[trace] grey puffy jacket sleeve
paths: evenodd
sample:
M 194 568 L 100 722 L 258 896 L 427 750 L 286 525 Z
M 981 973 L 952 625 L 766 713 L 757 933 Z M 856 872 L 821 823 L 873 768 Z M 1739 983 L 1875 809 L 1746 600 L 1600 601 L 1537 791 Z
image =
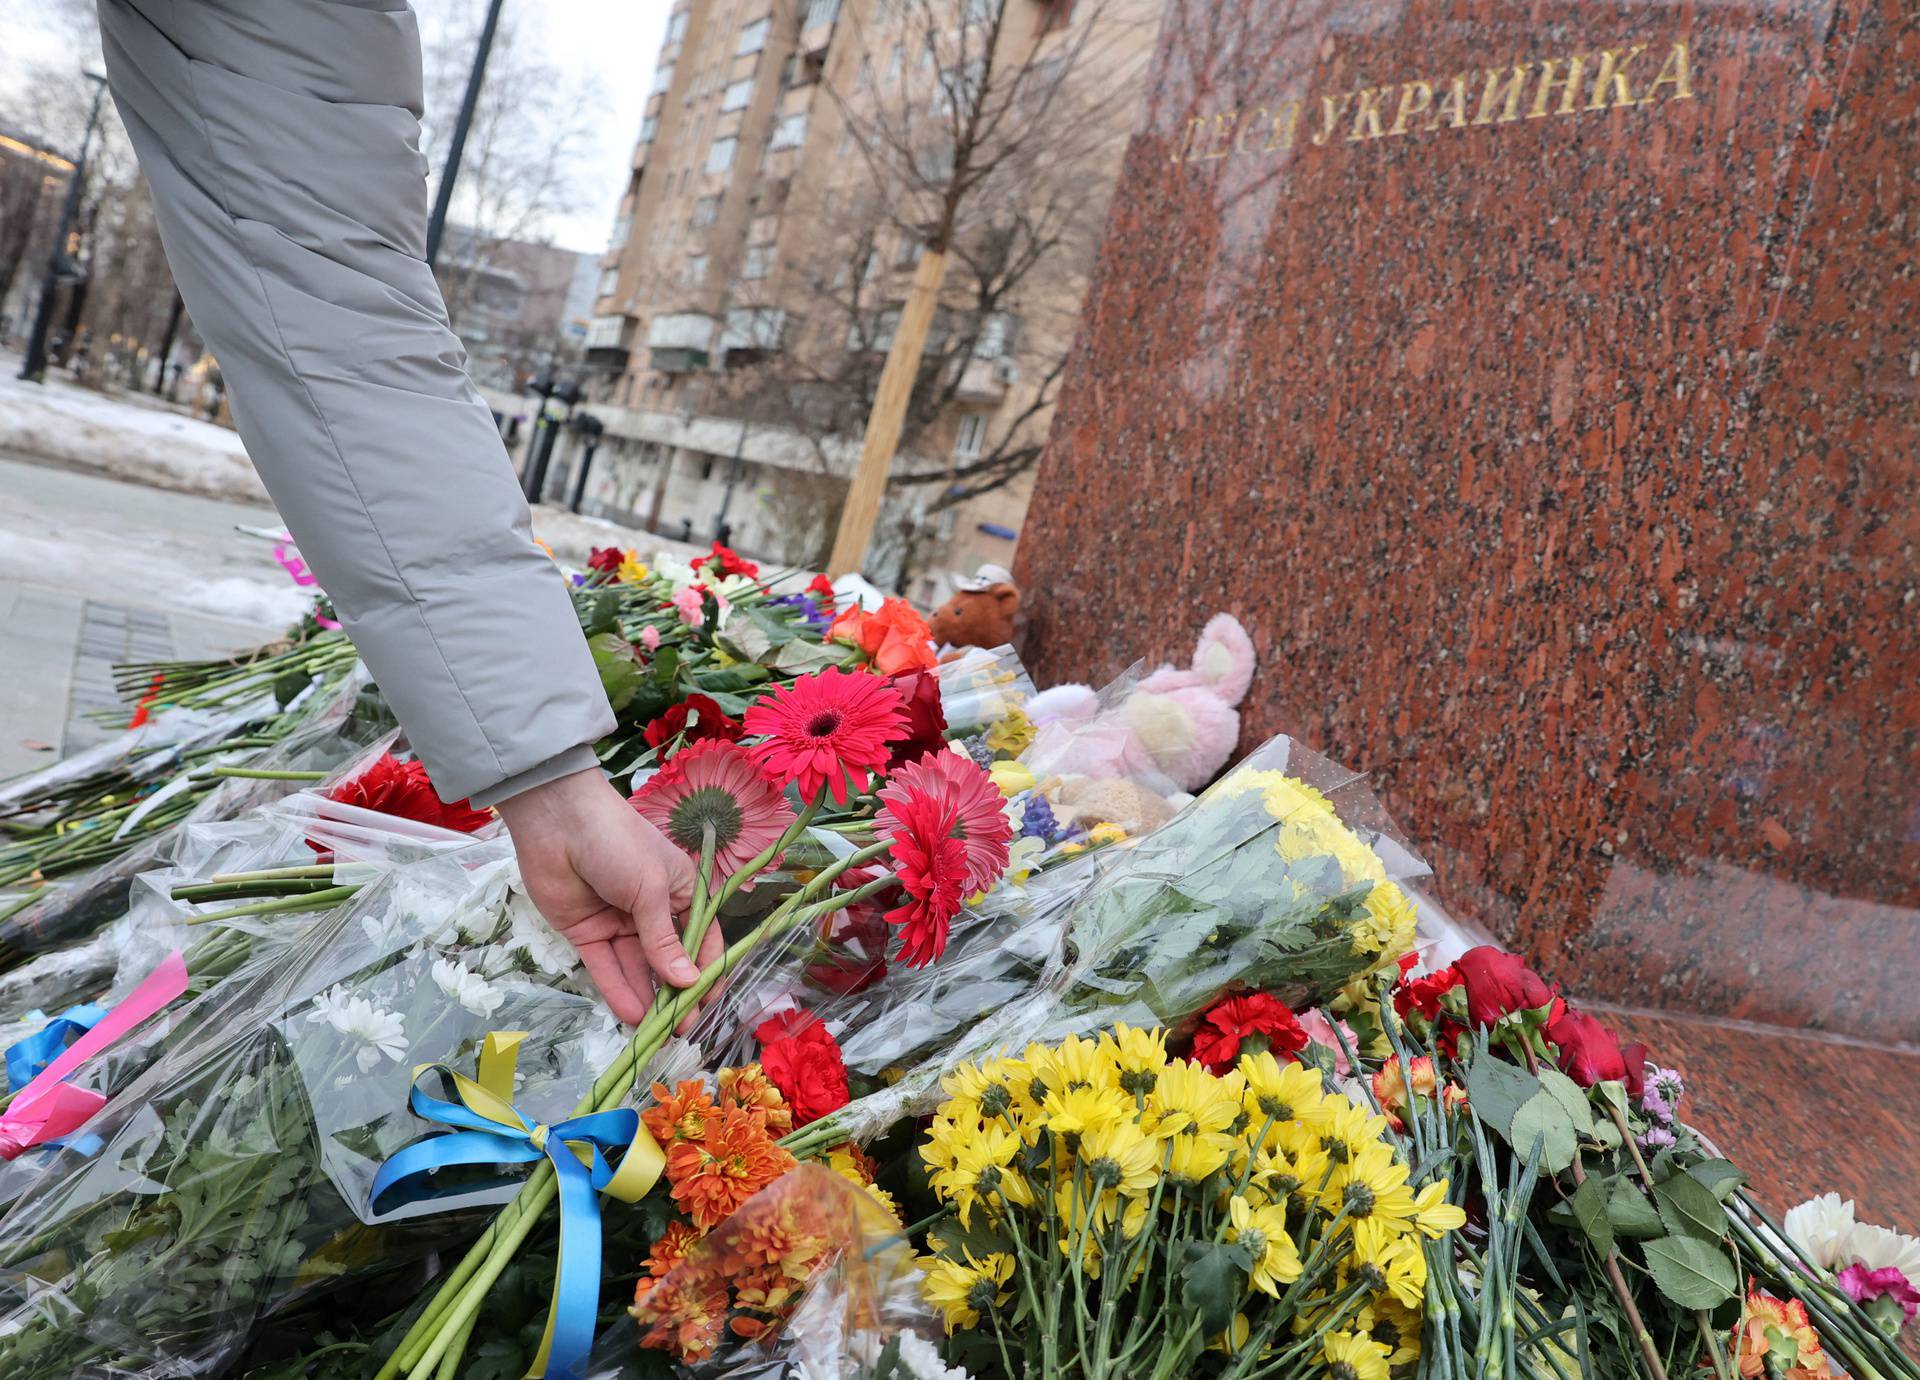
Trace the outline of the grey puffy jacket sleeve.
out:
M 612 727 L 612 716 L 559 574 L 532 541 L 527 508 L 489 410 L 472 386 L 424 252 L 427 195 L 419 135 L 422 60 L 415 16 L 397 0 L 103 0 L 98 3 L 112 93 L 146 174 L 168 258 L 188 311 L 224 371 L 239 432 L 283 517 L 444 798 L 488 803 L 596 761 L 589 745 Z

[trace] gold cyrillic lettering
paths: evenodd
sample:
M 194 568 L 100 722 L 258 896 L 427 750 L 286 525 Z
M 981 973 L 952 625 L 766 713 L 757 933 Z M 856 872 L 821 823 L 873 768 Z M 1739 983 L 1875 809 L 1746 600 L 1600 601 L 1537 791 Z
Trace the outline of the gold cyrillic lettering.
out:
M 1271 152 L 1277 149 L 1292 147 L 1300 106 L 1299 101 L 1289 100 L 1271 115 L 1271 136 L 1261 152 Z
M 1269 117 L 1270 113 L 1265 106 L 1253 108 L 1241 121 L 1234 135 L 1233 150 L 1237 155 L 1249 152 L 1245 142 L 1247 134 L 1256 127 L 1254 116 Z
M 1640 100 L 1641 105 L 1651 104 L 1662 84 L 1671 84 L 1674 88 L 1671 99 L 1691 99 L 1695 94 L 1691 86 L 1689 48 L 1688 42 L 1682 41 L 1674 44 L 1660 70 Z
M 1215 115 L 1212 120 L 1213 126 L 1211 144 L 1214 151 L 1202 155 L 1201 161 L 1212 161 L 1226 157 L 1231 147 L 1230 136 L 1240 113 L 1236 110 Z
M 1632 105 L 1634 101 L 1626 68 L 1645 50 L 1645 45 L 1634 45 L 1622 55 L 1616 50 L 1603 49 L 1597 54 L 1598 66 L 1586 110 L 1600 110 L 1611 106 Z
M 1206 129 L 1210 122 L 1207 116 L 1195 116 L 1188 120 L 1186 131 L 1181 143 L 1175 150 L 1170 161 L 1176 164 L 1191 160 L 1197 151 L 1202 133 Z
M 1455 128 L 1464 128 L 1468 123 L 1468 77 L 1463 74 L 1453 78 L 1426 126 L 1429 131 L 1437 128 L 1443 117 Z
M 1383 137 L 1381 102 L 1390 88 L 1384 86 L 1376 88 L 1361 88 L 1357 93 L 1353 125 L 1347 137 L 1348 141 L 1357 141 L 1363 138 L 1372 139 Z
M 1397 110 L 1390 132 L 1393 136 L 1407 133 L 1408 125 L 1413 116 L 1427 112 L 1432 106 L 1433 89 L 1428 82 L 1415 80 L 1403 83 Z
M 1548 105 L 1550 93 L 1556 85 L 1561 87 L 1558 114 L 1569 115 L 1574 113 L 1578 96 L 1578 89 L 1584 68 L 1584 59 L 1577 54 L 1568 59 L 1564 77 L 1556 77 L 1555 73 L 1560 60 L 1551 58 L 1543 61 L 1534 100 L 1527 117 L 1531 119 L 1541 118 L 1549 114 Z
M 1509 122 L 1519 119 L 1519 105 L 1527 77 L 1531 70 L 1531 63 L 1519 63 L 1514 65 L 1508 75 L 1503 108 L 1497 122 Z M 1499 69 L 1488 69 L 1478 112 L 1473 122 L 1477 126 L 1496 122 L 1493 113 L 1502 73 Z
M 1352 92 L 1341 96 L 1336 104 L 1334 96 L 1321 96 L 1322 116 L 1322 126 L 1310 139 L 1315 146 L 1324 146 L 1332 135 L 1352 97 Z

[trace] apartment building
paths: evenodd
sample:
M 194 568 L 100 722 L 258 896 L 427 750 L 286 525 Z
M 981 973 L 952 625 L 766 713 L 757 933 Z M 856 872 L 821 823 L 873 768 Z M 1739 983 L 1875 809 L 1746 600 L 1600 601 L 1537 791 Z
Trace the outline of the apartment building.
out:
M 1052 388 L 1070 341 L 1133 112 L 1133 73 L 1152 47 L 1156 0 L 685 0 L 674 7 L 597 289 L 586 345 L 586 404 L 607 429 L 587 491 L 588 510 L 702 541 L 724 529 L 737 546 L 773 561 L 817 561 L 830 538 L 863 431 L 866 409 L 927 234 L 949 192 L 956 145 L 969 175 L 958 193 L 946 284 L 868 564 L 869 573 L 925 601 L 944 597 L 951 578 L 987 561 L 1010 563 L 1051 410 Z M 991 115 L 993 136 L 968 142 Z

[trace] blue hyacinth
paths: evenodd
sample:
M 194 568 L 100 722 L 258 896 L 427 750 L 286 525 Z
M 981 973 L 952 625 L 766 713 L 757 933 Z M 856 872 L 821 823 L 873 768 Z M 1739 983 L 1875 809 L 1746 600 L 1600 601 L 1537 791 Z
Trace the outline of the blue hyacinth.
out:
M 997 759 L 995 751 L 987 743 L 984 735 L 976 735 L 962 740 L 962 745 L 970 757 L 983 769 L 990 769 Z
M 1059 828 L 1055 815 L 1045 797 L 1035 792 L 1026 802 L 1020 832 L 1023 837 L 1035 837 L 1047 844 L 1053 843 L 1058 836 Z

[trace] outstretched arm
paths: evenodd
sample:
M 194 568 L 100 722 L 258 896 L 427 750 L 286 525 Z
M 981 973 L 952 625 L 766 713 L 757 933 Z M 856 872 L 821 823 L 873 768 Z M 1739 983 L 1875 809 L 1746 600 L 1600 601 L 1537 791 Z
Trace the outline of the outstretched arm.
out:
M 528 511 L 488 408 L 472 386 L 424 250 L 427 169 L 419 147 L 422 78 L 418 30 L 411 10 L 309 0 L 99 0 L 111 90 L 147 177 L 169 263 L 195 326 L 220 360 L 240 433 L 283 517 L 444 798 L 502 804 L 536 904 L 576 942 L 621 1017 L 638 1017 L 645 969 L 685 975 L 667 899 L 683 889 L 669 849 L 600 776 L 591 746 L 614 722 L 563 584 L 531 538 Z M 639 926 L 622 941 L 614 917 Z

